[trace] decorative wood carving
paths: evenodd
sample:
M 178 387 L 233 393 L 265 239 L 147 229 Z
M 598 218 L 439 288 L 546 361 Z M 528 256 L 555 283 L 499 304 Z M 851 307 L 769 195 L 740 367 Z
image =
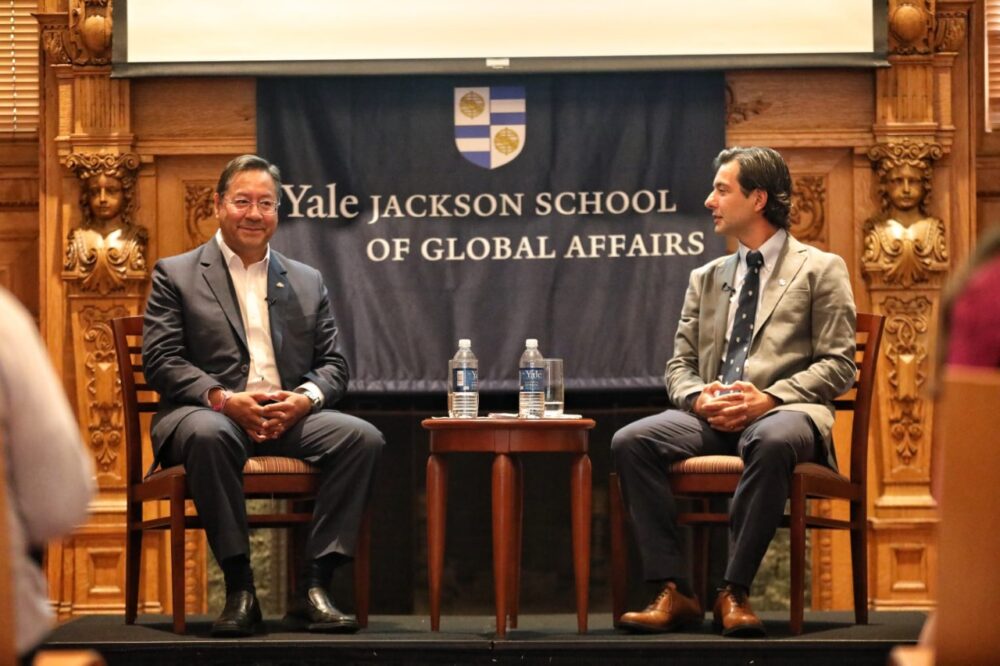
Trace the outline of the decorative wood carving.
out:
M 888 424 L 896 459 L 897 466 L 910 467 L 916 458 L 920 444 L 925 436 L 925 413 L 922 389 L 927 379 L 929 370 L 927 366 L 928 350 L 926 339 L 933 302 L 924 296 L 907 299 L 890 296 L 883 302 L 883 310 L 887 317 L 885 328 L 885 355 L 889 362 L 888 383 L 890 388 Z
M 83 363 L 87 401 L 87 420 L 88 443 L 95 456 L 95 462 L 99 473 L 116 475 L 123 436 L 122 405 L 121 387 L 117 375 L 117 368 L 110 319 L 131 315 L 124 305 L 115 305 L 108 307 L 86 306 L 79 312 L 85 352 Z
M 943 11 L 936 14 L 934 43 L 936 52 L 949 53 L 957 53 L 965 39 L 967 14 L 962 11 Z
M 83 223 L 68 234 L 63 271 L 63 279 L 76 282 L 83 292 L 95 292 L 103 295 L 124 290 L 128 281 L 141 281 L 147 279 L 146 252 L 148 234 L 144 226 L 133 224 L 132 216 L 136 207 L 135 200 L 136 172 L 139 166 L 139 156 L 133 153 L 119 155 L 74 153 L 67 158 L 66 163 L 77 175 L 82 182 L 79 206 L 83 215 Z
M 731 126 L 739 124 L 746 121 L 753 116 L 761 114 L 773 105 L 769 102 L 765 101 L 761 98 L 757 98 L 751 102 L 745 102 L 737 100 L 732 86 L 727 83 L 725 87 L 725 95 L 726 117 L 727 126 Z
M 790 230 L 793 236 L 800 241 L 815 244 L 825 245 L 826 241 L 826 178 L 822 175 L 800 175 L 793 178 L 792 196 L 790 216 Z
M 201 182 L 185 182 L 185 217 L 189 248 L 197 247 L 211 238 L 215 232 L 217 224 L 214 214 L 213 194 L 215 190 L 213 184 Z
M 68 12 L 60 14 L 39 14 L 41 44 L 47 55 L 50 64 L 72 64 L 82 66 L 105 66 L 110 64 L 112 35 L 112 0 L 69 0 Z
M 895 55 L 916 55 L 929 54 L 931 50 L 930 39 L 930 32 L 934 16 L 931 0 L 890 0 L 889 18 L 889 44 L 890 52 Z
M 117 573 L 123 566 L 124 547 L 109 540 L 98 537 L 91 541 L 81 540 L 80 544 L 86 555 L 85 577 L 86 587 L 82 594 L 75 600 L 75 604 L 84 604 L 92 608 L 109 609 L 114 608 L 113 600 L 123 593 L 121 580 Z
M 63 41 L 67 54 L 75 65 L 106 65 L 110 63 L 110 51 L 112 36 L 112 0 L 70 0 L 68 39 L 64 36 Z
M 921 543 L 902 543 L 891 547 L 892 559 L 892 566 L 890 574 L 890 579 L 893 591 L 903 593 L 926 592 L 928 576 L 927 549 L 926 545 Z
M 35 15 L 39 22 L 39 34 L 42 47 L 48 58 L 48 64 L 71 64 L 72 60 L 65 47 L 65 41 L 68 37 L 68 17 L 66 13 L 56 13 L 46 14 L 40 13 Z
M 863 229 L 864 249 L 862 260 L 865 276 L 871 281 L 889 286 L 907 288 L 915 284 L 928 282 L 932 275 L 944 273 L 948 267 L 947 237 L 943 221 L 928 215 L 926 209 L 931 192 L 932 161 L 940 158 L 943 153 L 941 146 L 935 143 L 913 142 L 906 139 L 898 143 L 879 144 L 868 151 L 868 156 L 875 164 L 879 178 L 881 209 L 880 213 L 866 221 Z

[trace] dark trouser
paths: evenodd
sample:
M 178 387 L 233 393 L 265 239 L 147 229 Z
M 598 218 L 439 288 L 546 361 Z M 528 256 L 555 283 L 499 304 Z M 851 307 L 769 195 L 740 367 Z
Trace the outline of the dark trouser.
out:
M 712 429 L 707 422 L 688 412 L 669 410 L 628 425 L 617 432 L 612 441 L 611 452 L 642 558 L 645 579 L 649 581 L 688 577 L 680 545 L 676 503 L 667 482 L 667 469 L 671 464 L 694 456 L 711 455 L 738 455 L 744 460 L 745 470 L 733 497 L 730 512 L 730 557 L 725 576 L 727 581 L 749 588 L 781 519 L 788 496 L 792 470 L 797 463 L 822 461 L 822 443 L 809 417 L 801 413 L 789 411 L 773 412 L 757 420 L 740 433 L 724 433 Z
M 225 416 L 206 408 L 191 413 L 179 423 L 163 452 L 163 465 L 185 464 L 189 488 L 213 553 L 219 562 L 234 556 L 250 554 L 246 508 L 242 482 L 242 469 L 248 457 L 270 455 L 302 459 L 320 469 L 320 480 L 305 554 L 307 558 L 317 558 L 334 552 L 353 557 L 360 524 L 369 495 L 376 465 L 384 443 L 383 435 L 366 421 L 335 411 L 325 410 L 305 416 L 277 440 L 254 443 L 237 424 Z

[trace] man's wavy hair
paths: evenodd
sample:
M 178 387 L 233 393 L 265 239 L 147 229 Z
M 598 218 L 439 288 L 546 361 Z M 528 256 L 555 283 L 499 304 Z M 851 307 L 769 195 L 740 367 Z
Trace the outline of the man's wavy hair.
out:
M 762 147 L 733 147 L 722 150 L 713 162 L 716 171 L 723 165 L 735 160 L 739 165 L 738 182 L 745 197 L 758 188 L 768 194 L 763 215 L 774 227 L 787 230 L 790 226 L 789 215 L 791 207 L 791 179 L 786 163 L 778 152 L 770 148 Z

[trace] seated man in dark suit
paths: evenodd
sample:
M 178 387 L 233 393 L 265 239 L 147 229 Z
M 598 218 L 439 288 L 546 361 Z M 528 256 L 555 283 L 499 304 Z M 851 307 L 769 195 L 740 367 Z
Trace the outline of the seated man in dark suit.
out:
M 703 622 L 703 609 L 692 591 L 680 551 L 675 502 L 666 481 L 670 464 L 698 455 L 739 455 L 746 466 L 730 508 L 730 560 L 714 608 L 715 624 L 727 635 L 761 636 L 765 629 L 747 601 L 750 586 L 785 509 L 793 467 L 800 462 L 820 462 L 837 469 L 831 435 L 834 419 L 833 399 L 851 386 L 855 377 L 855 309 L 846 263 L 839 257 L 800 243 L 788 234 L 791 181 L 782 156 L 768 148 L 731 148 L 718 155 L 713 190 L 704 204 L 712 211 L 716 231 L 739 241 L 739 252 L 715 260 L 693 271 L 665 375 L 667 393 L 677 408 L 640 420 L 618 431 L 612 441 L 612 455 L 643 560 L 645 579 L 659 583 L 662 591 L 645 610 L 623 614 L 619 626 L 635 631 L 664 632 Z
M 279 170 L 260 157 L 246 154 L 231 161 L 222 172 L 213 201 L 220 228 L 214 238 L 188 253 L 160 260 L 155 267 L 144 321 L 143 362 L 148 383 L 162 395 L 151 433 L 156 460 L 165 465 L 185 464 L 189 487 L 212 550 L 225 575 L 226 607 L 211 629 L 214 636 L 251 635 L 262 619 L 251 567 L 242 471 L 248 456 L 269 455 L 299 458 L 319 468 L 321 478 L 305 554 L 307 563 L 285 621 L 293 627 L 319 631 L 356 631 L 357 621 L 336 608 L 326 592 L 334 567 L 352 558 L 360 524 L 384 438 L 370 423 L 331 409 L 347 390 L 349 368 L 337 348 L 337 330 L 321 273 L 274 251 L 268 245 L 277 225 L 281 190 Z

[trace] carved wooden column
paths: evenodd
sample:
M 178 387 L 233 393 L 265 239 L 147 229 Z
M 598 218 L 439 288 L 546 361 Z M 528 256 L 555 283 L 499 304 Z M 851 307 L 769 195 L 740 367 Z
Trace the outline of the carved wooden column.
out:
M 867 219 L 861 228 L 862 268 L 872 309 L 887 317 L 877 387 L 878 417 L 873 427 L 873 463 L 870 467 L 871 542 L 870 569 L 872 602 L 875 608 L 932 607 L 936 594 L 936 505 L 929 491 L 929 468 L 934 416 L 928 389 L 933 380 L 941 288 L 955 260 L 956 239 L 965 238 L 973 222 L 968 203 L 974 195 L 970 174 L 969 112 L 955 101 L 967 90 L 968 59 L 959 55 L 965 47 L 965 27 L 971 3 L 948 3 L 932 0 L 891 0 L 889 5 L 890 67 L 877 73 L 875 145 L 864 151 L 874 170 L 878 212 Z M 960 255 L 964 253 L 964 243 L 959 242 Z
M 129 81 L 110 78 L 111 0 L 71 0 L 52 4 L 60 11 L 38 14 L 46 65 L 43 69 L 43 92 L 46 110 L 40 130 L 42 194 L 40 208 L 41 280 L 43 332 L 77 413 L 83 439 L 95 461 L 99 493 L 91 507 L 89 523 L 49 550 L 48 575 L 60 616 L 99 612 L 124 612 L 125 456 L 121 390 L 117 378 L 110 319 L 142 312 L 148 286 L 147 223 L 155 214 L 155 189 L 145 209 L 143 205 L 143 171 L 152 171 L 152 159 L 137 155 L 131 130 Z M 162 612 L 170 609 L 164 538 L 151 538 L 145 544 L 140 612 Z M 191 540 L 190 581 L 203 581 L 187 601 L 192 612 L 204 609 L 204 545 Z
M 865 222 L 863 268 L 874 308 L 887 317 L 877 389 L 880 416 L 876 436 L 879 443 L 874 467 L 879 473 L 873 513 L 874 543 L 873 573 L 877 582 L 873 590 L 876 606 L 930 605 L 933 598 L 933 576 L 935 505 L 929 493 L 930 438 L 933 414 L 926 392 L 932 371 L 941 287 L 949 264 L 948 242 L 943 221 L 926 213 L 931 189 L 933 162 L 944 155 L 940 144 L 905 140 L 877 145 L 868 154 L 876 166 L 882 203 L 880 212 Z

